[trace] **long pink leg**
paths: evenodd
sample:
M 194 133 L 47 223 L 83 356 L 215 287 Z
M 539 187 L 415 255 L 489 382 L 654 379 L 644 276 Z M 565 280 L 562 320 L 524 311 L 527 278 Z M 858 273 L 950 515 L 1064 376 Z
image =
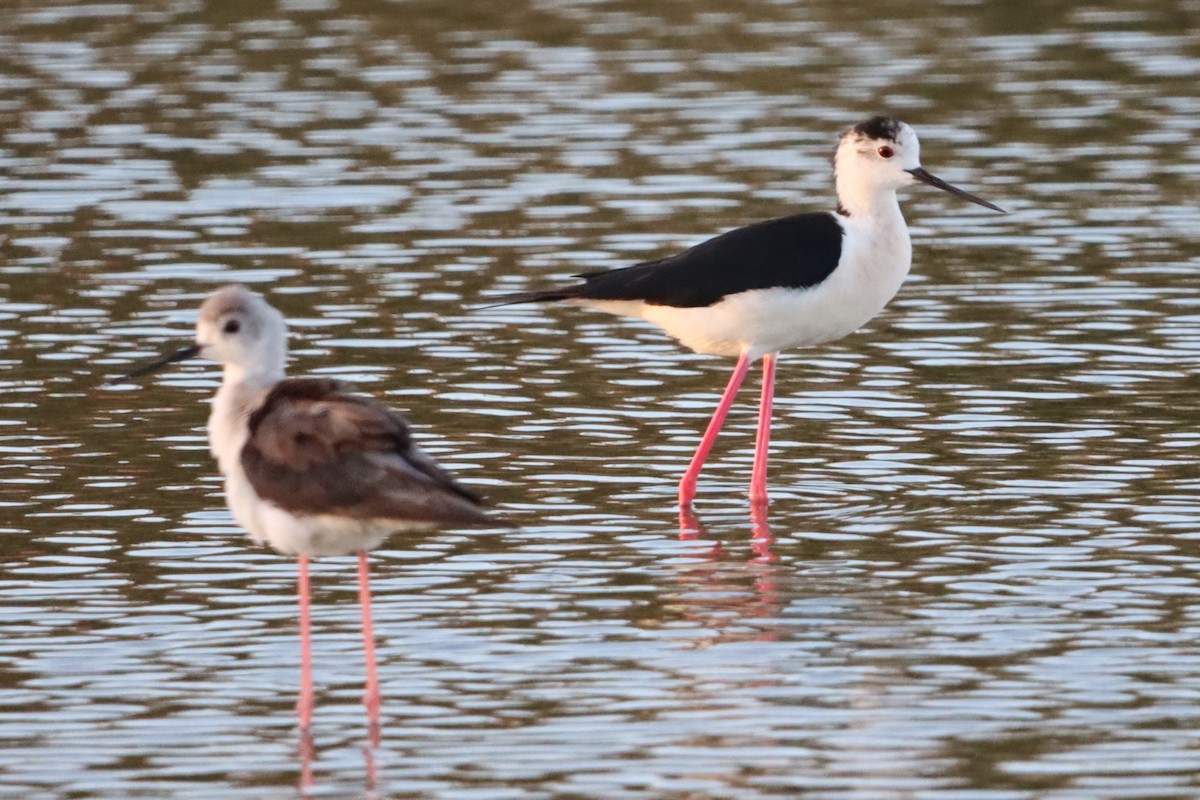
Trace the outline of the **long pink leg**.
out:
M 314 708 L 311 659 L 310 589 L 309 585 L 308 558 L 302 553 L 298 558 L 299 577 L 298 575 L 299 627 L 301 654 L 301 671 L 300 686 L 297 708 L 301 732 L 306 734 L 310 727 Z
M 680 506 L 685 507 L 690 505 L 695 496 L 697 480 L 704 463 L 714 443 L 748 370 L 750 361 L 748 355 L 743 352 L 740 356 L 728 384 L 686 471 L 679 485 L 678 495 Z
M 768 455 L 773 404 L 775 376 L 775 356 L 765 355 L 763 359 L 763 376 L 752 478 L 749 495 L 752 502 L 756 504 L 764 504 L 768 503 L 767 479 Z
M 366 671 L 366 680 L 364 702 L 367 710 L 373 744 L 377 744 L 379 727 L 380 697 L 376 666 L 375 643 L 372 622 L 368 555 L 366 551 L 360 551 L 358 568 L 359 590 Z

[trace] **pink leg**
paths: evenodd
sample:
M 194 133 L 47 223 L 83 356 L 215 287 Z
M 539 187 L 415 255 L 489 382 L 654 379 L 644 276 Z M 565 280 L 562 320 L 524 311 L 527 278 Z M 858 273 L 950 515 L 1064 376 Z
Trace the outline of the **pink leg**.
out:
M 763 359 L 763 376 L 752 478 L 749 495 L 753 504 L 764 504 L 768 503 L 767 478 L 768 454 L 773 403 L 775 375 L 775 356 L 765 355 Z
M 299 626 L 301 653 L 301 674 L 299 695 L 297 705 L 301 733 L 306 735 L 310 727 L 314 708 L 312 674 L 311 670 L 310 595 L 308 567 L 308 557 L 302 553 L 298 558 L 299 577 L 298 575 Z
M 695 496 L 697 480 L 703 465 L 712 447 L 749 368 L 749 358 L 744 352 L 739 358 L 734 371 L 693 457 L 679 485 L 679 503 L 681 507 L 689 507 Z
M 366 551 L 360 551 L 358 568 L 360 604 L 361 608 L 364 651 L 366 666 L 366 680 L 364 701 L 368 714 L 372 744 L 378 745 L 380 702 L 380 695 L 376 667 L 375 644 L 372 622 L 368 555 Z

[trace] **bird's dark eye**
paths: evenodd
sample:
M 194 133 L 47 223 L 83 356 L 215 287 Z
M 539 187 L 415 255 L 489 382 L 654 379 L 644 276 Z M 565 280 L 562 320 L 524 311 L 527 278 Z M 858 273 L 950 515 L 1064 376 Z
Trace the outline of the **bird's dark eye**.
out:
M 238 333 L 240 329 L 240 322 L 236 319 L 229 319 L 223 327 L 223 332 L 230 335 Z
M 878 153 L 882 158 L 886 159 L 890 159 L 894 154 L 894 150 L 891 146 L 883 145 L 878 148 Z

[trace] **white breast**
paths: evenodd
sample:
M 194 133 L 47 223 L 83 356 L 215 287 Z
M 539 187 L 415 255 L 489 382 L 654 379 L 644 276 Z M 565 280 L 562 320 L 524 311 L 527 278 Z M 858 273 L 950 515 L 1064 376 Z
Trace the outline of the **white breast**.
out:
M 241 452 L 248 437 L 248 417 L 261 401 L 268 389 L 249 386 L 243 382 L 225 381 L 214 397 L 208 424 L 210 449 L 225 480 L 226 502 L 236 521 L 249 532 L 256 542 L 265 542 L 267 533 L 258 513 L 260 501 L 247 480 L 240 461 Z

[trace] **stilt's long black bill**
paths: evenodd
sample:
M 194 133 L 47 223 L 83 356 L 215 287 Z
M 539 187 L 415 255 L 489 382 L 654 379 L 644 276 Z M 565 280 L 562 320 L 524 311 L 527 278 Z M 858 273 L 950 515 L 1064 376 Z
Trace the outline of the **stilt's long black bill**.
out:
M 956 196 L 971 202 L 1001 213 L 1007 213 L 1001 208 L 952 185 L 933 175 L 923 168 L 919 167 L 914 169 L 907 170 L 914 178 L 929 185 L 946 191 Z
M 135 369 L 128 373 L 107 380 L 104 384 L 122 383 L 157 371 L 170 364 L 196 357 L 202 350 L 201 344 L 194 344 L 175 352 L 171 353 Z

